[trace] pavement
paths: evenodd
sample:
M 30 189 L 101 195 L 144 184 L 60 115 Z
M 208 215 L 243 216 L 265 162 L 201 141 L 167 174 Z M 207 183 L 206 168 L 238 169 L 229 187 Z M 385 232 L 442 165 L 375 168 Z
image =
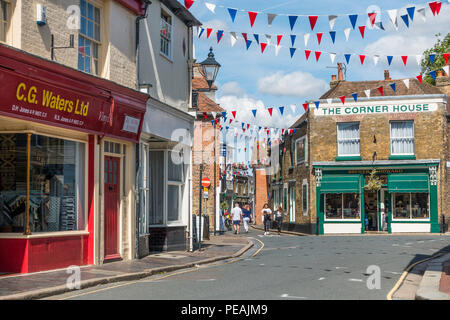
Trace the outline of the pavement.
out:
M 80 289 L 122 281 L 128 281 L 140 279 L 159 274 L 192 267 L 238 257 L 244 253 L 253 246 L 253 242 L 245 237 L 224 233 L 224 235 L 210 236 L 210 240 L 205 240 L 202 245 L 202 250 L 193 252 L 181 251 L 176 251 L 153 253 L 144 258 L 128 261 L 121 261 L 98 265 L 84 266 L 80 267 Z M 51 271 L 23 274 L 0 276 L 0 300 L 19 300 L 38 299 L 74 291 L 67 286 L 68 279 L 71 275 L 65 268 Z

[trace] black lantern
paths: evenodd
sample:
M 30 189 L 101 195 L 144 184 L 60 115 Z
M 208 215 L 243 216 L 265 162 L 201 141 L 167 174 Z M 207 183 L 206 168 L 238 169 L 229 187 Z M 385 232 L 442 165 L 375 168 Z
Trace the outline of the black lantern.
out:
M 216 78 L 218 71 L 221 66 L 214 58 L 213 49 L 214 48 L 210 47 L 210 51 L 207 59 L 200 63 L 201 64 L 203 73 L 206 80 L 209 86 L 210 90 L 212 86 Z

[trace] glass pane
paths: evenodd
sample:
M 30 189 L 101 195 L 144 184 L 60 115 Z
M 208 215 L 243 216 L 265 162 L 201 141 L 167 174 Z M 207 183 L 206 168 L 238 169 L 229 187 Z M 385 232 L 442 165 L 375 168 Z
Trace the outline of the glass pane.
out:
M 176 221 L 180 220 L 179 203 L 179 191 L 180 187 L 179 186 L 169 185 L 168 188 L 168 220 L 171 221 Z
M 429 198 L 428 193 L 412 193 L 411 196 L 411 206 L 412 206 L 411 210 L 411 214 L 413 219 L 424 219 L 429 217 Z
M 87 33 L 88 37 L 93 38 L 94 36 L 93 26 L 93 22 L 89 21 L 87 23 Z
M 182 182 L 183 170 L 183 165 L 181 164 L 175 164 L 182 160 L 182 159 L 179 154 L 180 153 L 170 152 L 168 154 L 169 159 L 168 160 L 168 180 L 171 181 L 177 181 Z
M 104 183 L 108 183 L 108 175 L 107 173 L 108 169 L 107 171 L 108 167 L 108 162 L 105 158 L 104 163 L 104 181 L 105 179 Z
M 86 31 L 87 29 L 86 30 L 86 25 L 87 21 L 86 20 L 84 17 L 81 17 L 80 20 L 80 33 L 84 35 L 87 35 Z
M 340 193 L 336 194 L 325 194 L 325 215 L 327 219 L 342 219 L 343 215 L 342 214 L 342 195 L 343 194 Z
M 94 14 L 95 12 L 94 18 L 94 22 L 95 20 L 96 24 L 100 24 L 100 11 L 99 9 L 95 7 Z
M 120 145 L 119 143 L 115 143 L 114 146 L 115 148 L 114 153 L 118 154 L 122 153 L 120 151 Z
M 357 193 L 347 193 L 343 194 L 343 213 L 344 219 L 359 219 L 360 217 L 360 195 Z
M 94 39 L 98 41 L 100 41 L 100 26 L 97 24 L 95 24 L 94 29 Z
M 94 6 L 93 8 L 92 4 L 88 3 L 87 6 L 87 14 L 88 18 L 92 20 L 94 19 L 93 10 Z
M 394 201 L 393 202 L 393 214 L 394 218 L 399 219 L 409 219 L 410 217 L 411 206 L 410 199 L 411 194 L 409 193 L 397 193 L 393 194 L 393 196 Z
M 164 186 L 165 182 L 164 171 L 164 151 L 149 151 L 150 175 L 150 224 L 163 224 L 164 199 Z
M 82 16 L 86 16 L 86 1 L 84 0 L 80 0 L 80 12 Z
M 116 161 L 111 162 L 113 163 L 113 183 L 114 185 L 117 184 L 117 165 Z
M 307 210 L 307 185 L 303 185 L 303 192 L 302 196 L 303 204 L 303 212 L 306 212 Z

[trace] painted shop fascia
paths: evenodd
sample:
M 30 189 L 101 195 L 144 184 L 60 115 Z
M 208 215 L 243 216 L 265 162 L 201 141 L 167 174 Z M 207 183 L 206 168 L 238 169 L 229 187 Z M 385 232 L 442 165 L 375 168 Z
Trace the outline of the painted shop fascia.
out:
M 130 205 L 134 197 L 133 188 L 135 176 L 127 174 L 134 170 L 134 146 L 139 140 L 148 95 L 117 84 L 0 44 L 0 77 L 1 81 L 0 128 L 1 160 L 0 173 L 0 272 L 25 273 L 62 268 L 72 265 L 98 264 L 108 260 L 133 258 L 134 208 Z

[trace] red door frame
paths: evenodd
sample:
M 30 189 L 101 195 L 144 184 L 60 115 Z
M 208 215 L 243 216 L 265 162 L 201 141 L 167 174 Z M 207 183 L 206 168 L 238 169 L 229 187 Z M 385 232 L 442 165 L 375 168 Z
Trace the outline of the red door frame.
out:
M 119 240 L 120 238 L 119 233 L 120 215 L 119 211 L 120 205 L 120 168 L 121 158 L 107 155 L 105 155 L 104 158 L 104 260 L 112 260 L 121 259 L 119 247 Z

